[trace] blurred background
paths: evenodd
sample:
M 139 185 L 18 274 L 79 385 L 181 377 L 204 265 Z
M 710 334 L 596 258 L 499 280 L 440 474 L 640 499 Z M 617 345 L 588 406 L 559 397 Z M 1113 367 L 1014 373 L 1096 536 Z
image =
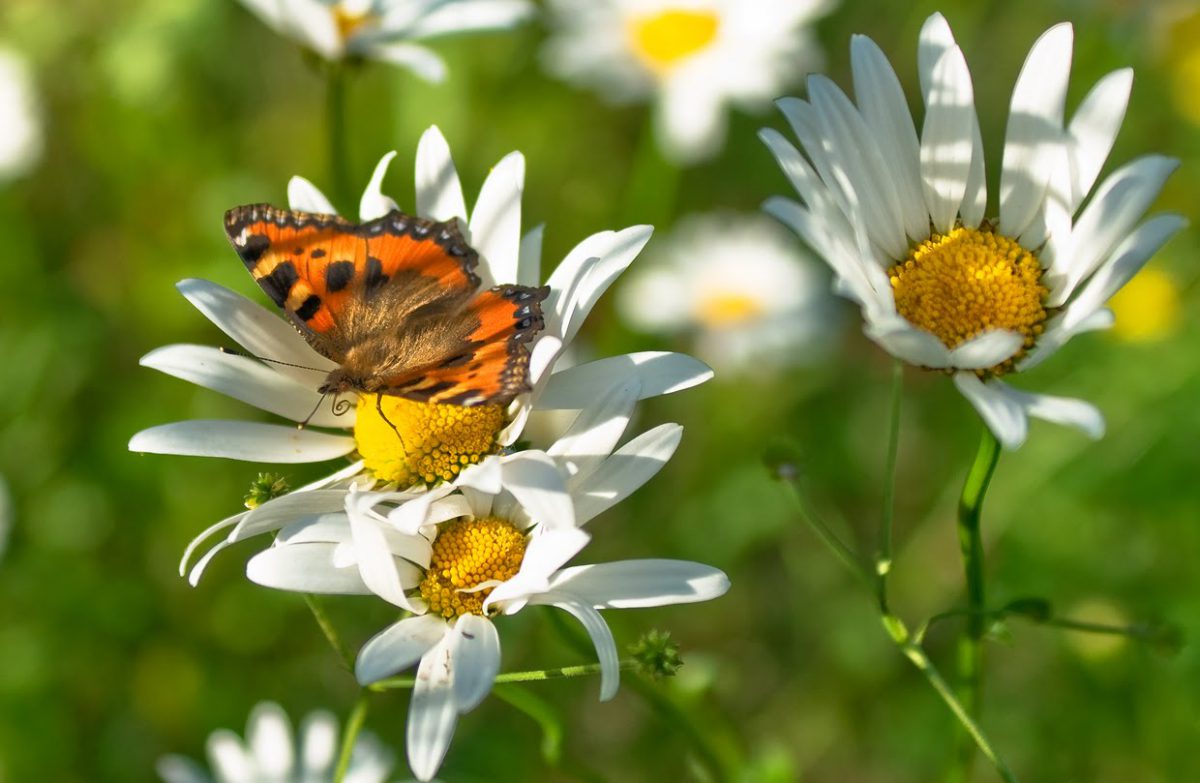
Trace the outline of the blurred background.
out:
M 137 365 L 139 356 L 166 342 L 222 343 L 217 331 L 173 289 L 179 278 L 206 277 L 265 302 L 227 245 L 220 223 L 225 208 L 255 201 L 283 202 L 291 174 L 328 185 L 321 76 L 312 63 L 233 0 L 3 0 L 0 42 L 30 75 L 38 109 L 36 141 L 0 183 L 0 781 L 153 781 L 153 761 L 167 751 L 203 758 L 204 737 L 219 726 L 241 730 L 253 703 L 269 697 L 296 716 L 320 706 L 345 716 L 356 694 L 299 597 L 250 585 L 241 570 L 260 542 L 226 552 L 194 589 L 176 574 L 183 547 L 205 526 L 239 509 L 249 482 L 264 465 L 128 453 L 132 433 L 169 420 L 266 415 Z M 588 558 L 677 557 L 713 563 L 732 577 L 730 594 L 710 605 L 608 613 L 622 647 L 650 628 L 669 629 L 684 648 L 683 672 L 658 688 L 687 712 L 747 781 L 921 782 L 939 779 L 951 754 L 952 716 L 881 631 L 871 604 L 799 520 L 786 487 L 773 481 L 761 455 L 785 434 L 816 504 L 867 553 L 873 550 L 882 496 L 891 362 L 859 333 L 856 311 L 822 298 L 822 329 L 777 361 L 730 362 L 709 385 L 644 405 L 639 422 L 681 421 L 687 430 L 677 457 L 657 479 L 598 521 Z M 994 603 L 1038 595 L 1062 614 L 1099 622 L 1169 621 L 1200 638 L 1198 448 L 1200 440 L 1200 253 L 1194 228 L 1175 238 L 1117 304 L 1118 329 L 1080 338 L 1017 385 L 1093 400 L 1110 425 L 1102 442 L 1037 422 L 1024 449 L 1002 456 L 984 514 Z M 390 65 L 367 64 L 349 85 L 348 154 L 356 189 L 384 151 L 399 150 L 384 189 L 411 208 L 413 154 L 421 131 L 436 122 L 448 138 L 470 201 L 491 164 L 513 148 L 526 153 L 525 226 L 546 222 L 545 269 L 588 233 L 644 221 L 659 228 L 645 255 L 590 319 L 583 338 L 594 356 L 639 349 L 698 350 L 697 330 L 636 331 L 618 307 L 642 265 L 666 264 L 672 227 L 698 212 L 754 213 L 764 198 L 789 188 L 755 131 L 785 125 L 775 113 L 732 113 L 727 143 L 716 157 L 681 170 L 677 188 L 653 190 L 671 168 L 653 148 L 646 105 L 614 106 L 545 74 L 538 54 L 547 28 L 537 18 L 515 30 L 434 42 L 450 66 L 447 82 L 433 87 Z M 867 33 L 888 53 L 911 99 L 917 95 L 916 34 L 929 12 L 945 13 L 972 68 L 991 181 L 996 181 L 1010 89 L 1031 42 L 1055 21 L 1074 21 L 1076 44 L 1069 107 L 1112 68 L 1135 67 L 1133 100 L 1107 169 L 1150 151 L 1184 159 L 1157 206 L 1193 216 L 1200 197 L 1200 11 L 1195 4 L 1071 0 L 884 4 L 845 0 L 815 25 L 829 75 L 849 90 L 849 35 Z M 1200 779 L 1200 652 L 1193 642 L 1175 654 L 1119 638 L 1072 634 L 1015 620 L 988 652 L 985 728 L 1024 781 L 1180 781 Z M 540 726 L 494 697 L 463 719 L 441 776 L 445 781 L 652 781 L 697 779 L 684 735 L 627 687 L 612 704 L 597 704 L 598 681 L 580 679 L 534 685 L 566 730 L 561 760 L 553 766 L 540 754 Z M 892 605 L 910 624 L 962 601 L 954 513 L 958 489 L 979 437 L 979 421 L 944 376 L 906 370 Z M 507 671 L 583 662 L 538 612 L 526 612 L 501 627 Z M 330 600 L 334 620 L 355 647 L 392 618 L 382 601 Z M 396 692 L 375 697 L 367 726 L 401 754 L 407 696 Z M 956 623 L 934 629 L 928 647 L 943 671 L 952 671 Z M 285 471 L 294 487 L 328 471 L 319 464 Z M 819 265 L 802 257 L 794 261 L 825 286 Z

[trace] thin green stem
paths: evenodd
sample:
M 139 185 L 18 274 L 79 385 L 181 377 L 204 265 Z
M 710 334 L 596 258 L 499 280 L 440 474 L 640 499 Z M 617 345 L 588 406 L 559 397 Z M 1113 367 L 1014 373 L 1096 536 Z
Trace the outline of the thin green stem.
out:
M 323 604 L 318 596 L 305 593 L 304 599 L 320 629 L 344 667 L 348 670 L 352 671 L 354 667 L 354 658 L 350 650 L 342 641 L 336 629 L 327 613 Z
M 601 673 L 601 664 L 585 664 L 548 669 L 501 673 L 493 681 L 498 684 L 511 683 L 521 683 L 595 675 Z M 397 689 L 408 689 L 414 687 L 416 680 L 411 676 L 389 678 L 372 684 L 369 688 L 374 691 L 383 691 Z M 636 662 L 630 659 L 620 662 L 620 670 L 627 671 L 635 668 Z
M 365 722 L 368 710 L 367 692 L 363 692 L 357 700 L 347 721 L 341 747 L 334 774 L 333 783 L 343 783 L 349 769 L 355 745 Z
M 890 615 L 887 585 L 887 580 L 892 564 L 892 546 L 897 464 L 900 429 L 900 420 L 902 400 L 903 364 L 897 359 L 893 364 L 890 413 L 889 437 L 885 473 L 884 496 L 879 549 L 875 565 L 877 585 L 877 599 L 881 613 L 885 616 Z
M 346 89 L 348 78 L 347 66 L 343 63 L 335 62 L 327 65 L 326 113 L 329 173 L 334 203 L 339 206 L 345 204 L 350 192 L 347 137 L 346 128 Z
M 960 498 L 958 513 L 958 533 L 964 568 L 968 614 L 965 631 L 960 641 L 958 651 L 959 697 L 971 718 L 978 719 L 982 704 L 983 674 L 983 640 L 988 624 L 985 608 L 984 555 L 981 531 L 982 506 L 999 457 L 1000 445 L 990 429 L 985 426 L 974 461 L 967 475 Z M 969 780 L 975 744 L 960 735 L 953 780 Z
M 792 490 L 798 504 L 802 520 L 807 524 L 830 551 L 850 572 L 866 586 L 873 587 L 875 581 L 856 553 L 838 537 L 816 512 L 799 483 L 798 477 L 790 476 L 785 479 Z

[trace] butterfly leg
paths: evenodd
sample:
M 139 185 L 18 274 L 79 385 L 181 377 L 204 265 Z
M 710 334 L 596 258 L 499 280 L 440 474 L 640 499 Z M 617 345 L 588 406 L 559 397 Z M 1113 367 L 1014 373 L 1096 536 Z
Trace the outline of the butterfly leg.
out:
M 390 426 L 397 436 L 400 442 L 402 450 L 407 453 L 408 449 L 403 437 L 394 423 L 390 421 L 384 412 L 382 406 L 383 393 L 378 393 L 376 403 L 377 411 L 384 422 Z

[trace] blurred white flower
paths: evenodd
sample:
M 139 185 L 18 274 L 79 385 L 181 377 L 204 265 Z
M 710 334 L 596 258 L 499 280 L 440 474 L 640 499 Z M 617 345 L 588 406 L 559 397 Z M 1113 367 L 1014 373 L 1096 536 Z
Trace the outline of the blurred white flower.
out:
M 717 153 L 724 142 L 727 110 L 733 105 L 753 110 L 767 105 L 797 76 L 820 62 L 819 48 L 809 25 L 833 6 L 832 0 L 550 0 L 548 7 L 556 31 L 545 46 L 545 64 L 550 71 L 571 82 L 598 89 L 608 99 L 619 102 L 650 98 L 655 102 L 660 143 L 666 153 L 680 162 L 694 162 Z
M 828 350 L 838 317 L 823 272 L 777 223 L 760 214 L 740 215 L 718 213 L 684 218 L 628 281 L 620 292 L 621 313 L 632 325 L 644 331 L 695 334 L 695 353 L 719 371 L 735 371 L 806 362 Z
M 534 7 L 528 0 L 240 0 L 243 4 L 279 34 L 292 38 L 327 60 L 365 58 L 385 61 L 408 69 L 426 80 L 439 81 L 445 77 L 445 63 L 430 49 L 411 42 L 444 35 L 511 28 L 533 13 Z
M 809 78 L 809 101 L 786 97 L 778 102 L 806 155 L 772 129 L 761 134 L 805 204 L 778 197 L 768 200 L 765 209 L 795 230 L 834 270 L 838 292 L 860 304 L 868 336 L 903 362 L 948 373 L 1004 446 L 1015 449 L 1025 441 L 1030 416 L 1077 427 L 1094 438 L 1103 435 L 1104 419 L 1094 405 L 1079 400 L 1025 392 L 1009 387 L 1000 377 L 1040 364 L 1078 333 L 1112 326 L 1113 315 L 1104 305 L 1186 221 L 1174 214 L 1141 219 L 1179 161 L 1151 154 L 1124 165 L 1092 191 L 1124 117 L 1132 82 L 1131 69 L 1116 70 L 1099 81 L 1064 125 L 1065 103 L 1073 44 L 1073 27 L 1062 23 L 1045 32 L 1033 45 L 1014 88 L 999 179 L 998 220 L 984 219 L 987 200 L 984 156 L 970 73 L 945 19 L 937 13 L 926 21 L 920 36 L 918 69 L 926 111 L 919 139 L 897 77 L 882 51 L 868 37 L 855 36 L 850 47 L 856 105 L 826 77 Z
M 208 737 L 207 752 L 210 772 L 190 759 L 175 755 L 163 756 L 157 763 L 157 773 L 165 783 L 332 783 L 339 749 L 338 724 L 333 715 L 324 711 L 311 712 L 302 723 L 298 737 L 294 737 L 292 727 L 287 715 L 279 705 L 271 702 L 262 702 L 254 707 L 247 721 L 245 741 L 230 730 L 217 730 Z M 344 783 L 384 783 L 394 765 L 394 755 L 369 733 L 363 732 L 357 737 Z
M 355 671 L 361 685 L 374 683 L 418 665 L 407 730 L 407 757 L 417 779 L 429 780 L 437 771 L 449 747 L 457 716 L 476 707 L 488 693 L 500 669 L 500 643 L 493 619 L 532 604 L 553 605 L 576 617 L 592 638 L 601 666 L 601 700 L 615 696 L 620 671 L 617 647 L 599 609 L 648 607 L 711 600 L 726 592 L 729 580 L 721 571 L 701 564 L 674 560 L 634 560 L 565 567 L 590 541 L 582 526 L 635 491 L 660 470 L 678 446 L 682 427 L 667 423 L 643 433 L 616 450 L 639 395 L 637 379 L 626 379 L 602 392 L 600 404 L 582 412 L 568 432 L 549 449 L 493 457 L 465 471 L 458 485 L 406 493 L 322 491 L 320 504 L 301 496 L 287 512 L 263 512 L 254 526 L 255 533 L 279 530 L 271 546 L 249 560 L 246 576 L 265 586 L 308 593 L 373 594 L 411 614 L 368 640 L 359 654 Z
M 23 57 L 11 49 L 0 47 L 0 182 L 19 177 L 30 171 L 40 160 L 44 144 L 40 102 L 34 86 L 29 65 Z
M 3 474 L 0 474 L 0 558 L 2 558 L 7 550 L 8 541 L 13 522 L 14 512 L 12 500 L 7 481 Z

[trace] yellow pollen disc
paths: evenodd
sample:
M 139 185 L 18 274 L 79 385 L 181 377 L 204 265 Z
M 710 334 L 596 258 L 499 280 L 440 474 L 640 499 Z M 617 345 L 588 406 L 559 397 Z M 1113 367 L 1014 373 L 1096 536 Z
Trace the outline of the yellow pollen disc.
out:
M 1116 317 L 1112 333 L 1119 339 L 1131 342 L 1149 342 L 1159 340 L 1171 335 L 1180 326 L 1180 298 L 1177 285 L 1168 275 L 1156 269 L 1143 269 L 1112 297 L 1108 304 Z
M 1037 258 L 1013 240 L 995 233 L 985 226 L 979 229 L 958 227 L 946 234 L 935 234 L 911 250 L 907 258 L 890 269 L 889 275 L 898 312 L 911 323 L 934 334 L 949 348 L 953 348 L 988 330 L 1004 328 L 1024 335 L 1024 345 L 1017 355 L 980 373 L 984 375 L 998 375 L 1010 370 L 1015 360 L 1035 344 L 1037 338 L 1043 331 L 1047 313 L 1043 303 L 1048 291 L 1041 281 L 1043 270 Z
M 764 308 L 759 300 L 744 294 L 730 293 L 710 297 L 700 302 L 697 315 L 703 324 L 711 328 L 718 328 L 748 321 L 762 314 Z
M 354 433 L 358 452 L 363 459 L 365 468 L 381 480 L 396 483 L 402 488 L 451 480 L 465 467 L 498 450 L 496 439 L 505 422 L 504 409 L 499 405 L 464 406 L 416 402 L 389 395 L 363 395 L 359 399 Z
M 633 52 L 652 70 L 663 71 L 706 48 L 716 37 L 721 18 L 713 11 L 675 9 L 632 19 L 629 24 L 629 35 Z
M 347 8 L 347 3 L 340 3 L 333 8 L 334 20 L 340 36 L 343 41 L 347 40 L 362 29 L 375 21 L 375 16 L 365 9 Z
M 460 519 L 442 525 L 433 544 L 431 563 L 420 585 L 420 594 L 427 602 L 430 613 L 450 619 L 469 613 L 482 615 L 484 602 L 494 586 L 466 593 L 484 583 L 506 581 L 518 573 L 526 548 L 525 535 L 508 521 L 492 516 L 479 519 Z

